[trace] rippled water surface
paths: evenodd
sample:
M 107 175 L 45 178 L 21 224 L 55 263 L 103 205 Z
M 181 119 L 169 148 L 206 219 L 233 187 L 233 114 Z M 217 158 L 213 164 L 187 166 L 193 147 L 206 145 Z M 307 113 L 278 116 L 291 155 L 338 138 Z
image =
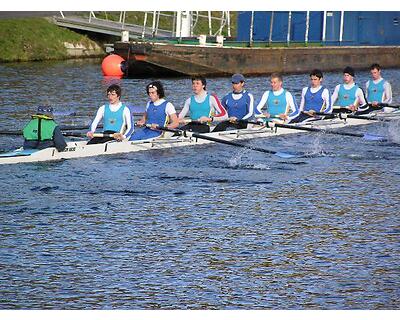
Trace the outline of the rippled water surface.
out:
M 222 145 L 212 145 L 79 159 L 49 163 L 0 166 L 0 220 L 0 309 L 7 309 L 297 309 L 398 309 L 400 302 L 399 242 L 400 238 L 400 146 L 392 141 L 400 137 L 400 124 L 394 122 L 347 129 L 356 132 L 390 132 L 390 142 L 370 142 L 358 138 L 307 133 L 269 138 L 248 142 L 272 150 L 303 152 L 311 156 L 286 160 L 270 155 Z M 46 103 L 55 106 L 58 121 L 62 124 L 87 124 L 105 98 L 104 92 L 111 80 L 102 79 L 99 61 L 73 61 L 69 62 L 0 64 L 1 107 L 0 130 L 21 129 L 38 104 Z M 145 86 L 149 80 L 124 79 L 117 82 L 122 85 L 124 102 L 140 106 L 146 103 Z M 164 79 L 167 97 L 179 108 L 191 92 L 190 79 Z M 299 99 L 301 88 L 307 84 L 308 75 L 295 75 L 284 78 L 286 85 Z M 248 78 L 247 86 L 258 101 L 267 86 L 267 77 Z M 230 90 L 230 78 L 209 79 L 208 88 L 221 96 Z M 395 103 L 399 104 L 400 70 L 386 70 L 383 75 L 392 81 Z M 0 136 L 0 149 L 9 150 L 23 143 L 20 137 Z M 332 89 L 341 78 L 341 73 L 327 73 L 326 84 Z M 358 73 L 357 79 L 363 84 L 369 75 L 367 71 Z

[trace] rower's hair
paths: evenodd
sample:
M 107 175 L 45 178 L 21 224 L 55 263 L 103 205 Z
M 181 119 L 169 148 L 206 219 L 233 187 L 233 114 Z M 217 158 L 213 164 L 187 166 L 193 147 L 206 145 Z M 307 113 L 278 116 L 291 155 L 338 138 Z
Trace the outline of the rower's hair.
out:
M 149 88 L 155 88 L 160 99 L 165 97 L 165 92 L 162 83 L 159 81 L 154 81 L 150 83 L 146 86 L 146 91 L 148 96 L 149 94 Z
M 323 78 L 323 74 L 321 70 L 317 69 L 313 69 L 310 73 L 309 76 L 311 76 L 309 77 L 314 76 L 320 79 Z
M 205 77 L 204 77 L 200 75 L 195 75 L 197 76 L 193 76 L 191 80 L 192 80 L 192 84 L 193 82 L 193 81 L 197 80 L 201 81 L 204 87 L 204 90 L 206 90 L 206 81 Z
M 277 72 L 275 72 L 271 74 L 270 79 L 276 78 L 280 80 L 282 83 L 283 79 L 283 78 L 281 74 Z
M 380 71 L 381 70 L 381 66 L 377 63 L 375 63 L 370 66 L 370 70 L 378 69 L 376 70 Z
M 119 98 L 120 96 L 121 98 L 121 93 L 122 91 L 120 86 L 116 84 L 113 84 L 108 87 L 106 93 L 107 91 L 107 95 L 108 93 L 112 93 L 114 90 L 115 92 Z

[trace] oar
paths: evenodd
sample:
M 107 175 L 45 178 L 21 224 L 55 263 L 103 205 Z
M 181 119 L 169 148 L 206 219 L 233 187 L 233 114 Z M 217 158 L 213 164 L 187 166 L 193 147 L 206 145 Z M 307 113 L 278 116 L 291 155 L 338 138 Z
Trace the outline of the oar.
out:
M 89 130 L 89 126 L 87 125 L 85 126 L 60 126 L 60 130 L 64 131 L 73 130 Z M 0 135 L 22 135 L 23 133 L 22 131 L 18 131 L 14 130 L 6 131 L 6 130 L 4 131 L 0 131 Z M 101 125 L 96 128 L 102 128 L 103 126 Z
M 399 109 L 400 107 L 400 105 L 391 105 L 387 103 L 378 103 L 378 105 L 377 106 L 373 106 L 370 102 L 368 105 L 375 108 L 381 108 L 386 107 L 391 108 L 395 108 Z
M 261 152 L 275 155 L 282 158 L 292 158 L 297 156 L 292 154 L 281 152 L 279 152 L 258 147 L 225 140 L 205 135 L 189 131 L 176 129 L 172 129 L 165 127 L 158 127 L 157 129 L 164 131 L 166 131 L 176 133 L 185 137 L 192 137 L 196 138 L 215 142 L 228 145 L 239 147 L 247 149 Z
M 322 132 L 322 133 L 338 135 L 345 136 L 358 137 L 363 138 L 367 140 L 378 141 L 386 141 L 385 137 L 377 135 L 367 133 L 363 134 L 346 132 L 341 132 L 330 130 L 317 128 L 301 126 L 296 125 L 284 124 L 276 123 L 272 123 L 272 126 L 283 128 L 313 132 Z
M 377 116 L 373 116 L 355 115 L 344 113 L 334 113 L 336 114 L 331 114 L 332 117 L 336 117 L 342 120 L 344 120 L 347 118 L 359 119 L 375 121 L 381 121 L 388 122 L 393 120 L 391 119 L 387 119 Z M 316 115 L 324 115 L 324 113 L 317 112 Z
M 22 135 L 22 131 L 0 131 L 0 135 Z
M 63 136 L 80 137 L 87 138 L 87 135 L 82 133 L 74 132 L 62 132 Z M 94 132 L 93 137 L 101 137 L 99 138 L 105 137 L 114 138 L 113 134 L 95 133 Z

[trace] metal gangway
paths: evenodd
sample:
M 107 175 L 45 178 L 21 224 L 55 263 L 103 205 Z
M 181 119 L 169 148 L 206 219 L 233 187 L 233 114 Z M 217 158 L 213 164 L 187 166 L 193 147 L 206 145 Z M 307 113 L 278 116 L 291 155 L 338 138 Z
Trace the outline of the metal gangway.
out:
M 231 37 L 230 19 L 230 15 L 229 11 L 221 11 L 221 17 L 214 17 L 209 10 L 207 15 L 203 15 L 196 11 L 185 11 L 169 13 L 158 11 L 147 11 L 143 12 L 143 22 L 141 25 L 127 22 L 127 12 L 123 11 L 119 12 L 119 19 L 115 20 L 115 16 L 110 15 L 105 12 L 97 13 L 91 10 L 87 16 L 87 12 L 78 14 L 76 12 L 70 13 L 60 11 L 60 16 L 54 16 L 54 22 L 59 26 L 74 29 L 87 31 L 121 37 L 122 32 L 128 35 L 129 39 L 173 38 L 186 37 L 192 37 L 197 36 L 193 33 L 199 20 L 204 18 L 208 19 L 208 32 L 210 36 L 221 35 L 225 27 L 228 37 Z M 160 29 L 160 18 L 163 17 L 170 20 L 170 29 Z M 219 20 L 219 28 L 213 30 L 212 21 Z

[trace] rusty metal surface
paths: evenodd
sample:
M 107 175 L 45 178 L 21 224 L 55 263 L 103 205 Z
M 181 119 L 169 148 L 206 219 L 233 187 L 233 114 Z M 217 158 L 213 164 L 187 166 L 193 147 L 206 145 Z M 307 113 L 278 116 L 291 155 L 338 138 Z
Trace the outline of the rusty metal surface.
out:
M 373 63 L 378 63 L 386 67 L 400 67 L 400 47 L 319 47 L 297 48 L 244 48 L 200 46 L 192 45 L 173 45 L 142 43 L 138 44 L 132 43 L 116 43 L 114 52 L 127 60 L 129 49 L 130 76 L 143 73 L 143 69 L 152 70 L 149 76 L 160 75 L 168 75 L 173 76 L 201 74 L 205 76 L 223 76 L 238 72 L 248 75 L 261 75 L 273 72 L 290 73 L 301 73 L 308 72 L 315 67 L 327 71 L 340 70 L 349 65 L 356 69 L 366 69 Z M 139 59 L 134 59 L 137 53 Z

